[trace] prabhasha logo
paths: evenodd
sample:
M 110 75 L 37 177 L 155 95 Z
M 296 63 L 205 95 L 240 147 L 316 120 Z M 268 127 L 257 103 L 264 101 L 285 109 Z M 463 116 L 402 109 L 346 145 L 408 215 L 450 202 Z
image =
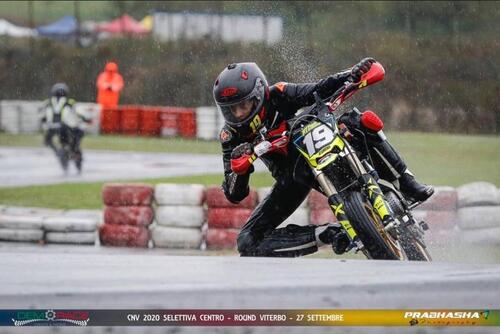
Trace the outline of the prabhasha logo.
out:
M 32 326 L 45 325 L 54 326 L 71 324 L 79 326 L 86 326 L 89 320 L 89 313 L 85 311 L 56 311 L 52 310 L 42 311 L 32 310 L 34 311 L 22 311 L 16 312 L 16 317 L 12 320 L 15 326 Z
M 421 319 L 481 319 L 481 312 L 405 312 L 404 318 Z

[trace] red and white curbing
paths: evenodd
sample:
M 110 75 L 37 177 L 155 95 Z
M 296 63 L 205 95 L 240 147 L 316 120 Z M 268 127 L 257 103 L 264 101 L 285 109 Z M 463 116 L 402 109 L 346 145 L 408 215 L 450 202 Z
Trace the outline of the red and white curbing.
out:
M 144 184 L 107 184 L 103 186 L 102 195 L 103 201 L 106 206 L 104 212 L 104 224 L 99 227 L 99 237 L 102 245 L 111 246 L 142 247 L 148 247 L 150 237 L 148 227 L 152 222 L 154 217 L 152 208 L 154 187 Z
M 151 229 L 152 233 L 153 247 L 170 248 L 197 249 L 201 247 L 203 239 L 202 227 L 206 219 L 205 211 L 203 207 L 203 203 L 205 195 L 205 190 L 204 186 L 195 184 L 190 185 L 168 184 L 158 184 L 155 188 L 155 200 L 157 204 L 155 211 L 156 220 Z

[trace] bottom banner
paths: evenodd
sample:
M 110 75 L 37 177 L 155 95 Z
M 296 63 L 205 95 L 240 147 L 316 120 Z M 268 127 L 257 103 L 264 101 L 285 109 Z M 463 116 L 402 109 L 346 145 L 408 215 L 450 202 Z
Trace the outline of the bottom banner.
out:
M 301 310 L 233 309 L 208 310 L 198 309 L 155 310 L 50 310 L 0 310 L 0 326 L 500 326 L 500 310 L 337 310 L 333 309 Z

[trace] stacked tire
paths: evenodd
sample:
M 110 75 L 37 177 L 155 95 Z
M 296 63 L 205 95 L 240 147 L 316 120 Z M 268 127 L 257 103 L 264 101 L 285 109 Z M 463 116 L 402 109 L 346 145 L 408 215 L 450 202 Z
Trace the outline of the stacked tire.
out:
M 155 223 L 151 228 L 154 247 L 190 249 L 200 249 L 202 242 L 202 227 L 206 219 L 205 211 L 203 207 L 204 195 L 205 191 L 203 186 L 194 184 L 189 185 L 185 184 L 181 185 L 173 184 L 158 184 L 155 188 L 155 199 L 157 205 L 155 209 Z
M 328 203 L 328 199 L 324 195 L 313 189 L 310 193 L 308 197 L 307 201 L 310 211 L 310 223 L 316 225 L 320 225 L 335 222 L 336 219 Z
M 479 245 L 493 245 L 500 246 L 500 194 L 498 189 L 492 184 L 485 182 L 476 182 L 461 186 L 457 189 L 458 197 L 458 224 L 460 231 L 461 241 L 468 243 Z
M 441 186 L 439 187 L 435 187 L 435 193 L 426 201 L 413 211 L 414 217 L 417 221 L 424 220 L 430 228 L 426 234 L 427 242 L 430 246 L 437 246 L 450 243 L 455 242 L 457 230 L 456 224 L 457 220 L 457 192 L 455 188 L 446 186 Z
M 208 249 L 235 249 L 237 237 L 241 228 L 246 222 L 255 208 L 258 198 L 257 192 L 253 189 L 251 189 L 248 196 L 238 204 L 234 204 L 228 201 L 220 187 L 215 186 L 207 188 L 206 193 L 206 201 L 208 209 L 207 216 L 207 226 L 206 245 Z
M 96 230 L 101 220 L 100 215 L 90 211 L 86 213 L 82 210 L 77 210 L 83 212 L 77 212 L 73 213 L 69 211 L 63 215 L 43 218 L 43 228 L 45 231 L 45 239 L 46 243 L 79 244 L 86 244 L 93 245 L 96 241 Z
M 150 236 L 148 227 L 152 222 L 154 218 L 154 212 L 152 207 L 154 190 L 153 186 L 142 184 L 106 184 L 103 188 L 102 193 L 103 201 L 105 205 L 104 214 L 104 223 L 99 228 L 99 238 L 102 245 L 110 246 L 133 247 L 148 247 Z
M 43 243 L 44 237 L 44 232 L 42 228 L 43 221 L 43 217 L 39 216 L 3 214 L 0 214 L 0 241 L 31 242 Z

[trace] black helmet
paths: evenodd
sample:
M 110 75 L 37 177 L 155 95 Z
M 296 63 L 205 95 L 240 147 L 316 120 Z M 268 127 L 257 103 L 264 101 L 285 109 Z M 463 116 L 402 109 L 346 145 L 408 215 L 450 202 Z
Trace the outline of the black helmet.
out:
M 59 98 L 62 97 L 67 97 L 69 93 L 69 89 L 67 85 L 63 83 L 56 83 L 51 89 L 51 96 Z
M 255 63 L 235 63 L 227 66 L 219 75 L 214 84 L 213 93 L 214 99 L 227 124 L 238 129 L 247 128 L 254 119 L 264 108 L 267 101 L 268 93 L 268 84 L 264 74 Z M 251 112 L 243 119 L 237 118 L 234 114 L 234 107 L 246 101 L 252 102 Z M 259 119 L 252 128 L 253 132 L 257 131 L 257 126 L 261 124 L 263 120 Z

